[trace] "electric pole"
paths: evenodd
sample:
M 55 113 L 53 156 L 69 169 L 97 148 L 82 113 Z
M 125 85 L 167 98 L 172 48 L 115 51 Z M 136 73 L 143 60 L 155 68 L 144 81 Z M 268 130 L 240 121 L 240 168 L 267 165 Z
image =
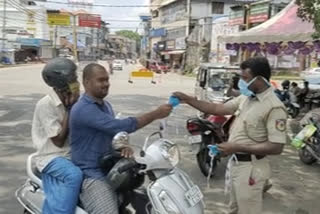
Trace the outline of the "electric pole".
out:
M 6 38 L 6 2 L 7 4 L 6 0 L 3 0 L 3 13 L 2 20 L 3 18 L 2 34 L 2 50 L 4 50 L 6 45 L 6 40 L 5 42 Z
M 97 30 L 97 42 L 96 46 L 97 44 L 96 56 L 96 60 L 98 60 L 100 56 L 99 41 L 100 40 L 99 37 L 100 31 L 99 33 L 100 29 L 98 27 Z

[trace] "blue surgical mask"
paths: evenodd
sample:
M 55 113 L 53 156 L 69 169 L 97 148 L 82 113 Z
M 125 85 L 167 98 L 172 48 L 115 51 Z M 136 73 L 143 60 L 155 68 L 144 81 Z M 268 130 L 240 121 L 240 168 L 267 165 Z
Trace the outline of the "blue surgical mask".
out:
M 255 93 L 250 90 L 249 88 L 252 83 L 258 78 L 257 77 L 253 78 L 249 83 L 246 82 L 242 79 L 239 80 L 238 84 L 239 90 L 240 88 L 240 93 L 246 96 L 255 96 Z M 270 83 L 264 78 L 262 76 L 262 78 L 266 84 L 270 87 Z
M 247 96 L 253 96 L 256 94 L 250 90 L 249 87 L 256 79 L 256 77 L 253 79 L 248 83 L 246 82 L 242 79 L 239 80 L 238 85 L 239 89 L 241 94 Z

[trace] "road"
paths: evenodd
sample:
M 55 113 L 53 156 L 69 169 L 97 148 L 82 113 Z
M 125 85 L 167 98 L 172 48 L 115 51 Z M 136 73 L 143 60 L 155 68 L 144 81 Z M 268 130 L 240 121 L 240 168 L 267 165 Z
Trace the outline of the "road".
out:
M 33 112 L 36 102 L 48 92 L 48 88 L 41 79 L 41 70 L 44 65 L 32 65 L 28 66 L 0 69 L 0 141 L 1 145 L 0 156 L 0 214 L 18 214 L 23 212 L 14 196 L 14 191 L 26 180 L 25 161 L 28 155 L 33 152 L 30 134 Z M 273 171 L 273 187 L 268 193 L 264 195 L 265 201 L 263 214 L 319 214 L 320 204 L 317 203 L 320 197 L 320 168 L 318 164 L 310 166 L 303 165 L 299 160 L 296 152 L 288 145 L 281 156 L 270 157 Z M 137 115 L 153 109 L 162 103 L 166 103 L 170 94 L 174 91 L 180 90 L 192 94 L 195 79 L 171 74 L 156 77 L 157 84 L 151 84 L 149 80 L 134 80 L 133 84 L 128 84 L 128 71 L 133 70 L 135 66 L 129 65 L 122 71 L 117 71 L 112 76 L 110 94 L 107 98 L 113 105 L 116 112 L 120 112 L 125 116 Z M 216 177 L 210 181 L 210 187 L 207 187 L 206 179 L 197 167 L 194 152 L 188 145 L 186 139 L 187 132 L 185 128 L 186 119 L 195 115 L 196 111 L 190 107 L 181 104 L 171 115 L 167 120 L 168 128 L 168 137 L 179 145 L 181 156 L 180 167 L 186 171 L 203 191 L 205 198 L 207 214 L 221 214 L 226 211 L 224 191 L 224 172 L 226 160 L 223 160 L 219 167 Z M 142 146 L 144 137 L 158 129 L 159 121 L 156 122 L 132 135 L 131 142 L 138 147 Z

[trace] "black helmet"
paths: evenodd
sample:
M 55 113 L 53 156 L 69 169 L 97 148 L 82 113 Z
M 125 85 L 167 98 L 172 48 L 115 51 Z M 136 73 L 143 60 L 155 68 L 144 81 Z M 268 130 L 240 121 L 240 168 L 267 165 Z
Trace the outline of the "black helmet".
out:
M 135 189 L 141 186 L 144 182 L 144 178 L 145 178 L 144 174 L 140 174 L 138 173 L 133 169 L 128 170 L 122 173 L 118 172 L 118 169 L 133 162 L 133 160 L 132 159 L 122 158 L 117 162 L 109 172 L 107 176 L 107 179 L 110 185 L 117 191 L 127 191 Z
M 77 67 L 74 62 L 68 59 L 64 58 L 56 58 L 51 60 L 46 64 L 46 65 L 42 71 L 42 76 L 47 85 L 56 89 L 60 91 L 67 90 L 69 89 L 69 84 L 76 81 L 77 79 L 77 72 L 76 74 Z
M 290 86 L 290 81 L 288 80 L 284 80 L 281 84 L 283 88 L 284 89 L 288 89 Z

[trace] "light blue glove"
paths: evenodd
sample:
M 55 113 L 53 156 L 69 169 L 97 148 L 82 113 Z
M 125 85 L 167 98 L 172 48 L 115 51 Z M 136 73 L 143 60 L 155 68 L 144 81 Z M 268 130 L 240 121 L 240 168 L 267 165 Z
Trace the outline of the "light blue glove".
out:
M 220 152 L 217 147 L 216 145 L 209 145 L 207 146 L 209 150 L 209 156 L 215 156 L 219 154 Z
M 170 96 L 168 104 L 169 102 L 170 106 L 171 104 L 173 108 L 174 108 L 180 104 L 180 100 L 176 97 L 174 96 Z

